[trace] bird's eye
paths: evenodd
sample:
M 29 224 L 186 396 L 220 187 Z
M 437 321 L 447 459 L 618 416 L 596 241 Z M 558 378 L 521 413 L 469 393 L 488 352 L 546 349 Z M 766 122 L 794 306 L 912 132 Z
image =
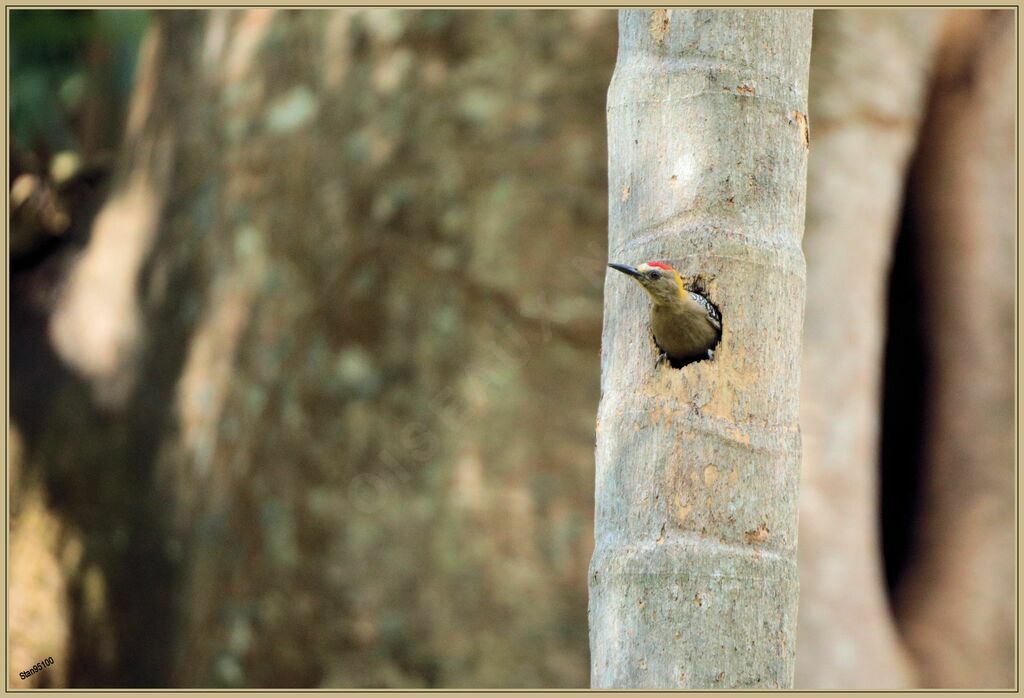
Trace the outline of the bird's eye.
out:
M 653 280 L 657 280 L 658 279 L 662 276 L 661 272 L 654 270 L 656 271 L 653 271 L 649 272 L 649 278 Z

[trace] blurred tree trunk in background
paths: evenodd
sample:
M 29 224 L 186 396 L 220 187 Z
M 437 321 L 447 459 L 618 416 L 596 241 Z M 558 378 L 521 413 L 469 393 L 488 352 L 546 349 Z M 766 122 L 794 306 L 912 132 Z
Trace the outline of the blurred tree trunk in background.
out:
M 799 359 L 805 271 L 801 250 L 807 151 L 807 85 L 811 38 L 811 11 L 661 10 L 621 11 L 619 57 L 608 95 L 610 254 L 612 261 L 668 260 L 689 281 L 699 281 L 722 312 L 724 331 L 713 361 L 698 362 L 679 370 L 656 364 L 657 351 L 650 338 L 647 297 L 620 276 L 610 275 L 607 288 L 597 449 L 596 544 L 590 577 L 591 677 L 593 687 L 786 687 L 792 685 L 797 603 L 796 540 L 800 446 L 798 423 Z
M 173 118 L 195 116 L 182 110 L 189 41 L 189 15 L 165 12 L 160 19 L 182 33 L 182 41 L 171 51 L 155 32 L 143 45 L 139 79 L 132 101 L 122 159 L 111 191 L 90 231 L 65 249 L 12 279 L 11 411 L 23 442 L 21 491 L 12 488 L 12 498 L 26 495 L 39 482 L 43 487 L 60 531 L 57 551 L 67 588 L 68 653 L 55 659 L 73 686 L 159 686 L 168 684 L 178 596 L 176 550 L 167 535 L 169 495 L 153 486 L 153 466 L 161 440 L 175 429 L 170 409 L 187 336 L 181 308 L 153 302 L 154 281 L 179 281 L 194 269 L 187 254 L 165 257 L 155 269 L 148 263 L 166 248 L 156 248 L 157 219 L 164 203 L 184 200 L 203 170 L 174 171 L 169 138 Z M 77 209 L 75 227 L 88 227 L 87 213 Z M 32 588 L 12 588 L 12 605 L 17 595 Z M 19 532 L 32 535 L 22 521 Z M 189 294 L 183 291 L 177 300 L 188 301 Z
M 910 648 L 919 664 L 921 685 L 928 687 L 1012 687 L 1014 679 L 1015 552 L 1014 407 L 1014 340 L 1016 200 L 1015 161 L 1016 70 L 1014 13 L 1007 10 L 950 13 L 930 107 L 914 166 L 909 197 L 920 259 L 924 329 L 928 371 L 921 509 L 906 578 L 899 590 L 898 616 Z
M 940 12 L 918 9 L 880 9 L 815 11 L 810 80 L 810 113 L 813 141 L 808 169 L 807 225 L 804 240 L 808 280 L 801 393 L 801 418 L 804 446 L 799 556 L 801 585 L 796 686 L 807 689 L 905 688 L 914 685 L 912 669 L 897 633 L 888 602 L 881 556 L 878 468 L 882 377 L 890 262 L 901 209 L 904 177 L 923 115 Z
M 591 549 L 591 471 L 605 229 L 604 96 L 614 59 L 614 14 L 610 12 L 261 11 L 159 12 L 145 47 L 117 181 L 50 326 L 57 351 L 88 383 L 101 408 L 47 428 L 91 434 L 107 419 L 107 441 L 70 456 L 80 482 L 62 501 L 72 509 L 101 505 L 100 520 L 79 520 L 111 585 L 110 599 L 138 598 L 117 609 L 119 662 L 109 674 L 80 680 L 196 686 L 586 686 L 586 567 Z

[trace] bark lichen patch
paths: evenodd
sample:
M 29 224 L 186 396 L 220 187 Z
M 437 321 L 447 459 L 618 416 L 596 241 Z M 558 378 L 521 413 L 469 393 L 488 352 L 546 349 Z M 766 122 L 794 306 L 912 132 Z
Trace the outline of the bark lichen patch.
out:
M 809 126 L 806 114 L 799 111 L 792 111 L 790 123 L 796 123 L 800 129 L 802 141 L 805 149 L 809 148 Z
M 686 520 L 693 509 L 693 505 L 685 503 L 682 499 L 677 496 L 676 501 L 675 514 L 676 524 L 681 527 L 683 526 Z
M 663 44 L 669 28 L 670 14 L 670 10 L 663 8 L 659 8 L 652 11 L 649 26 L 650 33 L 655 43 L 659 46 Z
M 763 543 L 769 538 L 769 529 L 766 523 L 762 522 L 756 529 L 745 531 L 744 536 L 748 544 Z

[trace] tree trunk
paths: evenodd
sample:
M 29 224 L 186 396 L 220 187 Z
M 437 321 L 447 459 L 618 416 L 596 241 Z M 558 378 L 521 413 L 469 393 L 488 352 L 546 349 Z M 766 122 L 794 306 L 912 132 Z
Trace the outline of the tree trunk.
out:
M 593 687 L 789 687 L 792 682 L 797 595 L 796 550 L 800 449 L 798 397 L 805 268 L 801 250 L 808 138 L 806 107 L 812 12 L 787 10 L 621 11 L 618 61 L 608 94 L 609 180 L 609 256 L 612 261 L 666 260 L 705 290 L 723 314 L 723 335 L 714 359 L 678 369 L 657 365 L 644 296 L 619 276 L 607 277 L 602 359 L 602 396 L 597 424 L 596 541 L 590 576 L 591 679 Z
M 919 667 L 923 687 L 1011 688 L 1014 681 L 1015 541 L 1014 476 L 1014 242 L 1016 233 L 1014 13 L 999 10 L 950 13 L 929 112 L 912 174 L 911 217 L 919 244 L 928 391 L 921 504 L 912 559 L 898 593 L 898 619 Z
M 157 29 L 142 67 L 129 128 L 135 128 L 114 196 L 98 223 L 52 328 L 62 353 L 115 412 L 138 441 L 115 468 L 88 462 L 103 492 L 129 481 L 140 513 L 133 530 L 150 531 L 146 548 L 112 560 L 109 570 L 165 569 L 131 609 L 139 619 L 157 590 L 174 601 L 158 619 L 171 638 L 155 647 L 137 625 L 122 649 L 124 666 L 144 650 L 166 669 L 157 679 L 178 686 L 579 686 L 586 683 L 585 579 L 591 520 L 592 414 L 596 402 L 605 209 L 603 96 L 614 58 L 614 14 L 606 12 L 279 11 L 156 12 Z M 106 508 L 113 519 L 129 505 L 119 501 Z M 118 586 L 111 607 L 120 609 L 125 591 Z
M 901 210 L 903 183 L 924 110 L 939 13 L 917 8 L 896 10 L 831 10 L 815 12 L 810 77 L 810 111 L 815 139 L 808 166 L 807 226 L 803 244 L 808 270 L 801 390 L 801 425 L 804 440 L 799 551 L 801 592 L 796 674 L 798 688 L 900 688 L 913 686 L 913 673 L 891 616 L 883 574 L 879 528 L 878 460 L 886 302 L 892 251 Z

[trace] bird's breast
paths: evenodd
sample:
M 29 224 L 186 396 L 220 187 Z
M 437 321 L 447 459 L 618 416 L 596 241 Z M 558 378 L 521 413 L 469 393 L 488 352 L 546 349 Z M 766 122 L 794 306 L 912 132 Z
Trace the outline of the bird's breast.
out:
M 686 309 L 679 310 L 660 306 L 653 306 L 651 312 L 651 325 L 655 340 L 661 350 L 665 352 L 673 359 L 686 359 L 701 355 L 714 344 L 717 338 L 717 332 L 702 312 L 691 312 Z

